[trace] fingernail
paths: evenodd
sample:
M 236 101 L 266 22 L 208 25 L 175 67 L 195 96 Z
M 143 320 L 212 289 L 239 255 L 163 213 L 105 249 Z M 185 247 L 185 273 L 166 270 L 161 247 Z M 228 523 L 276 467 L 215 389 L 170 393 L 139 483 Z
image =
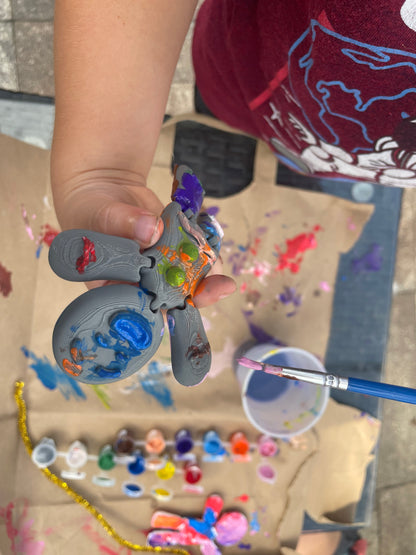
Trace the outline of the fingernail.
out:
M 141 243 L 146 245 L 152 243 L 155 237 L 158 232 L 159 224 L 160 219 L 153 215 L 147 214 L 143 214 L 140 218 L 134 225 L 134 235 L 137 240 Z

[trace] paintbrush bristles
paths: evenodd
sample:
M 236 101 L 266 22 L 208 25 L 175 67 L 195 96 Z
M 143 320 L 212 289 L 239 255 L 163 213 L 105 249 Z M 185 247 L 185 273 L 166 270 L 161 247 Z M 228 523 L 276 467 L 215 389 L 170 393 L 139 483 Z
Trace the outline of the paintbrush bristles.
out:
M 248 368 L 254 370 L 264 371 L 266 373 L 282 377 L 284 369 L 282 367 L 271 365 L 265 363 L 252 360 L 245 357 L 240 357 L 237 361 L 240 365 Z
M 237 363 L 245 367 L 255 370 L 263 370 L 264 368 L 264 363 L 262 363 L 249 359 L 245 357 L 242 357 L 237 360 Z

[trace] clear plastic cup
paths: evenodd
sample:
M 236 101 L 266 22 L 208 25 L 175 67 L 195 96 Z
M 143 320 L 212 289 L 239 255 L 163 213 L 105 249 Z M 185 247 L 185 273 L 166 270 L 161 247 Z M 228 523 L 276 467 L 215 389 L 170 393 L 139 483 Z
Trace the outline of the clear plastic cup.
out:
M 329 398 L 329 388 L 276 376 L 260 371 L 247 368 L 237 363 L 236 374 L 241 390 L 243 408 L 249 421 L 259 431 L 270 436 L 285 439 L 302 434 L 317 423 L 324 412 Z M 272 344 L 258 344 L 244 352 L 239 351 L 239 355 L 260 362 L 266 362 L 277 366 L 301 368 L 325 372 L 325 368 L 317 358 L 308 352 L 301 349 L 289 347 L 280 348 Z

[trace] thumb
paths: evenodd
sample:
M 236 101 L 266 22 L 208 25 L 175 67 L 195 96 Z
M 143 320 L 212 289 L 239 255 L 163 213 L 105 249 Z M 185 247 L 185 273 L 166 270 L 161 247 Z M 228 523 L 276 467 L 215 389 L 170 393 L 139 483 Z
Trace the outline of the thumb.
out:
M 153 192 L 145 187 L 139 187 L 129 190 L 116 186 L 108 187 L 90 185 L 89 187 L 71 189 L 68 195 L 57 194 L 55 200 L 57 215 L 63 229 L 88 229 L 106 234 L 118 236 L 136 240 L 143 249 L 151 246 L 158 241 L 163 231 L 163 222 L 160 216 L 163 206 L 161 202 Z
M 91 215 L 90 225 L 88 227 L 97 231 L 111 235 L 124 237 L 136 240 L 142 248 L 149 247 L 158 241 L 163 231 L 163 221 L 159 215 L 147 209 L 120 202 L 114 202 L 104 203 L 104 204 Z

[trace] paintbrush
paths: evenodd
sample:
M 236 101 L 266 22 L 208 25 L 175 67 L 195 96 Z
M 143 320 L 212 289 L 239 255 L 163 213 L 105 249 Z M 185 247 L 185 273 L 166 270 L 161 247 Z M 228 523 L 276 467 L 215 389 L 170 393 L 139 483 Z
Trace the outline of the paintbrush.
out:
M 245 357 L 241 357 L 236 361 L 242 366 L 255 370 L 259 370 L 277 376 L 337 389 L 359 393 L 393 400 L 412 404 L 416 404 L 416 389 L 409 388 L 383 383 L 348 377 L 344 377 L 312 370 L 278 366 L 252 360 Z

